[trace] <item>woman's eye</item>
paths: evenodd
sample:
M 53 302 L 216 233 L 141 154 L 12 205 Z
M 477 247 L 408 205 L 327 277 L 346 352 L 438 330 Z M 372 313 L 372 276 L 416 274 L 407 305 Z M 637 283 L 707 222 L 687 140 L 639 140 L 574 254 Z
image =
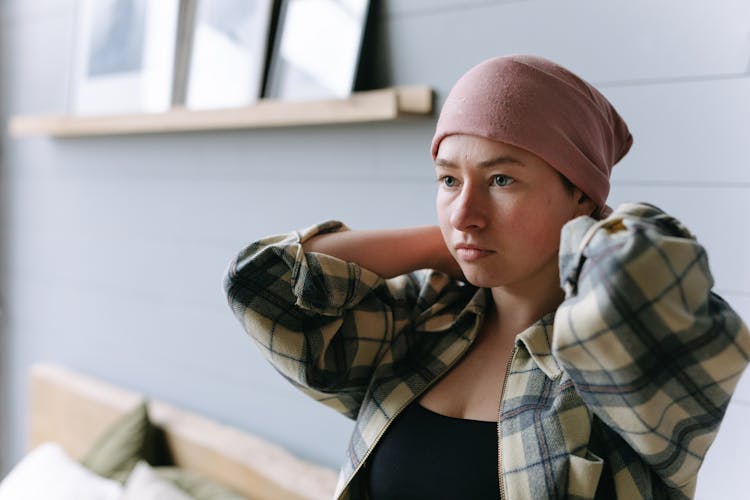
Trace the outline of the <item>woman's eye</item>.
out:
M 445 176 L 440 179 L 443 185 L 447 187 L 454 187 L 457 183 L 456 179 L 450 176 Z
M 496 175 L 494 176 L 493 177 L 493 182 L 495 185 L 503 187 L 512 184 L 513 180 L 513 179 L 505 175 Z

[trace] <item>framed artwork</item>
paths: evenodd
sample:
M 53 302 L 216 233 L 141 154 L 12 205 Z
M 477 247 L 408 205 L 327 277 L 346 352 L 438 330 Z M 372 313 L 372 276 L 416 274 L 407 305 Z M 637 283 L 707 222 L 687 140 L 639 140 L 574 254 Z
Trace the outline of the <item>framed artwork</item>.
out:
M 247 106 L 258 100 L 261 96 L 273 11 L 273 0 L 196 0 L 193 25 L 185 105 L 189 108 L 221 108 Z
M 353 89 L 369 7 L 369 0 L 284 0 L 281 7 L 278 29 L 270 64 L 265 96 L 273 99 L 296 100 L 330 98 L 344 98 L 350 95 Z
M 166 111 L 171 105 L 176 44 L 180 6 L 180 0 L 81 0 L 79 4 L 77 38 L 73 88 L 73 112 L 77 114 L 110 114 Z

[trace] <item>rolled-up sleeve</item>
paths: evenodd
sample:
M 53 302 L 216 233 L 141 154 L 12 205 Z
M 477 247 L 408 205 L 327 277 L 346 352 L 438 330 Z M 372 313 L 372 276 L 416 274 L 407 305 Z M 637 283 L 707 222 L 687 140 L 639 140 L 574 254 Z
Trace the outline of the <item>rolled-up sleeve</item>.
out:
M 620 434 L 666 484 L 692 496 L 699 467 L 717 432 L 734 389 L 750 358 L 750 333 L 734 310 L 720 297 L 712 292 L 713 282 L 704 248 L 681 223 L 655 207 L 645 204 L 624 204 L 602 222 L 583 216 L 566 224 L 561 235 L 560 267 L 561 281 L 567 297 L 556 313 L 554 326 L 553 353 L 586 404 L 608 427 Z
M 303 251 L 302 243 L 319 234 L 348 230 L 345 225 L 337 221 L 329 221 L 301 231 L 265 238 L 248 246 L 229 264 L 224 280 L 224 287 L 230 306 L 245 329 L 260 348 L 263 354 L 280 373 L 310 396 L 351 418 L 355 418 L 375 366 L 390 342 L 397 327 L 394 311 L 417 295 L 419 287 L 414 276 L 406 275 L 388 281 L 356 264 L 323 254 Z

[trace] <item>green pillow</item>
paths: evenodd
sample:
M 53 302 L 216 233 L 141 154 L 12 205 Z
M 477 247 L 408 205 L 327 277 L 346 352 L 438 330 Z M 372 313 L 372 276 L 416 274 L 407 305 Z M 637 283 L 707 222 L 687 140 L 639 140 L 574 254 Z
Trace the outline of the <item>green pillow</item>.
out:
M 103 433 L 92 447 L 85 455 L 81 462 L 87 468 L 98 475 L 124 483 L 140 459 L 154 465 L 169 464 L 167 449 L 162 434 L 149 420 L 146 401 L 122 417 Z
M 245 497 L 238 494 L 218 483 L 194 472 L 177 467 L 156 467 L 155 469 L 159 476 L 171 482 L 197 500 L 250 500 Z
M 100 436 L 81 461 L 83 465 L 96 474 L 124 484 L 140 459 L 152 465 L 160 476 L 174 484 L 197 500 L 249 500 L 216 482 L 191 471 L 175 467 L 165 439 L 163 430 L 153 424 L 149 419 L 146 400 L 133 410 L 119 419 Z

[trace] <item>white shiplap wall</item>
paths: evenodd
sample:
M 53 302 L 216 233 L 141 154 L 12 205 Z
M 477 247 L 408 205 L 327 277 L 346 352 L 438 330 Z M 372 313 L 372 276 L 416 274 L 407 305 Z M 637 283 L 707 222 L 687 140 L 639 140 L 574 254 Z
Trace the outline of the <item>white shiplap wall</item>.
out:
M 42 138 L 2 140 L 2 292 L 5 314 L 2 318 L 0 440 L 4 470 L 23 453 L 26 369 L 33 360 L 55 360 L 205 413 L 275 439 L 302 456 L 336 466 L 344 452 L 351 423 L 293 391 L 263 361 L 232 318 L 219 288 L 224 265 L 242 245 L 265 234 L 279 232 L 330 217 L 342 218 L 353 227 L 401 226 L 434 222 L 433 189 L 428 149 L 433 120 L 392 124 L 54 141 Z M 633 130 L 636 145 L 614 172 L 612 202 L 633 199 L 651 201 L 682 219 L 708 248 L 717 288 L 748 319 L 750 314 L 750 169 L 743 168 L 750 149 L 750 2 L 740 0 L 597 1 L 384 0 L 378 13 L 373 74 L 377 84 L 425 83 L 436 87 L 439 104 L 457 77 L 478 61 L 502 53 L 526 52 L 552 58 L 594 83 L 614 102 Z M 15 113 L 63 111 L 67 104 L 75 19 L 75 0 L 6 0 L 0 4 L 0 108 L 3 118 Z M 715 445 L 710 451 L 699 486 L 699 498 L 736 498 L 750 447 L 750 380 L 743 380 Z

